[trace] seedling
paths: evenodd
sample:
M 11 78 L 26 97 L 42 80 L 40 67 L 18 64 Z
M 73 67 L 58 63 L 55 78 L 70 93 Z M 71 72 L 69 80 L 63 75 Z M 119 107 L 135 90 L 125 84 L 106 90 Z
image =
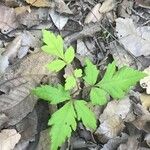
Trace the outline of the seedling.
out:
M 77 68 L 72 71 L 72 74 L 66 77 L 64 85 L 54 85 L 56 86 L 48 85 L 43 85 L 34 89 L 32 92 L 40 98 L 50 103 L 56 105 L 63 102 L 64 105 L 53 114 L 49 120 L 48 124 L 51 128 L 50 132 L 51 146 L 51 150 L 56 150 L 64 143 L 66 139 L 70 137 L 73 131 L 75 131 L 77 127 L 77 123 L 81 121 L 86 128 L 90 128 L 94 131 L 96 128 L 96 119 L 95 115 L 89 107 L 89 104 L 96 105 L 103 105 L 108 103 L 107 97 L 110 96 L 115 99 L 118 100 L 124 97 L 127 92 L 133 86 L 141 79 L 146 76 L 144 73 L 126 66 L 125 66 L 118 70 L 117 69 L 114 62 L 108 65 L 105 73 L 102 79 L 99 82 L 98 77 L 100 73 L 96 65 L 93 64 L 90 59 L 86 58 L 85 61 L 85 69 L 81 68 Z M 51 71 L 58 73 L 58 72 L 66 67 L 66 66 L 71 65 L 74 60 L 75 56 L 75 52 L 73 47 L 71 46 L 65 50 L 64 49 L 63 38 L 59 35 L 55 36 L 53 33 L 45 30 L 43 30 L 43 38 L 44 46 L 42 46 L 42 50 L 50 55 L 55 56 L 55 60 L 47 64 L 47 68 Z M 85 99 L 75 99 L 73 96 L 73 90 L 77 85 L 77 81 L 83 82 L 84 84 L 90 88 L 89 100 Z

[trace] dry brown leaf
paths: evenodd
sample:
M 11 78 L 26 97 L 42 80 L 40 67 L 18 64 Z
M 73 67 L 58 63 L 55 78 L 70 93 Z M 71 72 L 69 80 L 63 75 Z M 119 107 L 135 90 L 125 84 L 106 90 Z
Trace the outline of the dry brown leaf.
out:
M 125 144 L 121 144 L 118 148 L 117 150 L 138 150 L 139 144 L 138 140 L 134 137 L 131 137 L 131 135 L 128 139 L 128 140 Z
M 146 135 L 144 139 L 149 147 L 150 147 L 150 133 Z
M 31 6 L 40 7 L 49 7 L 51 4 L 49 0 L 25 0 L 27 3 L 33 5 Z
M 141 7 L 150 9 L 150 1 L 148 0 L 135 0 L 137 5 L 141 6 Z
M 55 10 L 50 10 L 50 12 L 49 13 L 52 19 L 52 20 L 56 27 L 60 30 L 64 29 L 63 28 L 66 24 L 69 18 L 67 16 L 61 15 L 54 11 Z
M 112 8 L 113 10 L 116 5 L 117 5 L 117 1 L 115 0 L 105 0 L 102 4 L 102 5 L 99 10 L 100 13 L 106 13 L 112 10 Z
M 37 100 L 38 99 L 31 94 L 31 90 L 40 83 L 41 80 L 45 75 L 50 76 L 51 84 L 54 80 L 54 82 L 58 81 L 56 77 L 51 73 L 50 75 L 49 72 L 45 67 L 45 65 L 53 59 L 52 57 L 42 52 L 40 52 L 35 54 L 30 55 L 19 64 L 18 64 L 17 68 L 11 68 L 6 71 L 5 75 L 0 81 L 0 89 L 6 89 L 5 93 L 7 94 L 0 95 L 0 107 L 2 108 L 0 111 L 6 113 L 10 119 L 9 120 L 9 125 L 13 125 L 15 124 L 24 118 L 28 113 L 32 111 Z
M 1 129 L 6 122 L 7 122 L 9 118 L 3 113 L 0 113 L 0 131 Z
M 21 137 L 22 136 L 18 133 L 17 133 L 15 129 L 5 129 L 1 131 L 0 134 L 0 149 L 3 150 L 10 150 L 14 149 L 15 146 L 19 141 Z
M 26 55 L 29 50 L 29 48 L 33 48 L 35 51 L 38 47 L 38 50 L 42 45 L 42 41 L 40 40 L 42 36 L 41 34 L 39 38 L 38 35 L 34 34 L 33 33 L 28 31 L 24 31 L 21 35 L 22 40 L 20 50 L 19 48 L 18 54 L 18 58 L 22 58 Z
M 146 93 L 149 94 L 150 94 L 150 65 L 149 67 L 144 70 L 144 72 L 149 76 L 147 76 L 140 80 L 140 84 L 142 88 L 146 89 Z
M 16 15 L 14 10 L 15 9 L 4 6 L 0 5 L 0 14 L 4 14 L 2 15 L 0 15 L 0 28 L 2 33 L 6 34 L 15 29 L 18 27 L 18 23 L 16 19 Z
M 17 36 L 12 42 L 7 45 L 5 51 L 1 53 L 3 54 L 0 55 L 0 75 L 4 73 L 6 69 L 9 65 L 9 61 L 13 59 L 17 54 L 19 47 L 20 49 L 21 43 L 21 39 L 22 41 L 21 36 Z
M 111 50 L 110 51 L 115 61 L 117 66 L 120 68 L 124 66 L 128 66 L 134 68 L 136 68 L 136 63 L 133 57 L 130 55 L 128 53 L 124 48 L 115 42 L 111 42 L 110 45 Z
M 133 114 L 133 116 L 131 115 L 132 111 L 132 105 L 129 98 L 127 97 L 119 101 L 112 101 L 108 103 L 106 108 L 105 109 L 103 113 L 100 117 L 100 121 L 102 122 L 114 116 L 115 115 L 119 116 L 122 120 L 127 121 L 133 121 L 135 119 L 134 116 Z M 132 120 L 127 120 L 130 118 Z
M 31 12 L 30 6 L 24 6 L 20 7 L 16 7 L 15 10 L 16 15 L 23 14 L 21 13 L 27 12 L 25 11 Z
M 106 144 L 104 144 L 103 148 L 100 150 L 116 150 L 119 145 L 123 143 L 127 142 L 128 138 L 128 135 L 124 133 L 122 133 L 121 136 L 118 136 L 114 138 L 109 140 Z
M 96 131 L 96 135 L 97 135 L 100 141 L 104 143 L 108 141 L 109 139 L 117 137 L 118 134 L 123 130 L 125 126 L 122 120 L 119 116 L 115 115 L 113 117 L 109 118 L 103 122 L 100 122 L 100 125 Z
M 86 24 L 92 22 L 97 22 L 101 20 L 102 19 L 102 15 L 99 11 L 99 9 L 101 5 L 99 2 L 98 4 L 96 4 L 88 14 L 85 19 L 84 23 Z
M 100 125 L 96 132 L 96 133 L 100 139 L 100 141 L 107 142 L 107 140 L 108 140 L 115 137 L 124 129 L 125 125 L 124 126 L 124 121 L 129 122 L 134 120 L 135 118 L 133 114 L 132 113 L 132 106 L 129 98 L 124 98 L 123 100 L 119 101 L 113 101 L 109 102 L 104 110 L 103 114 L 101 116 L 100 114 L 99 122 L 100 120 Z
M 47 130 L 43 130 L 40 134 L 40 137 L 39 142 L 37 148 L 37 150 L 50 150 L 50 140 L 49 133 L 49 129 L 45 129 Z
M 2 54 L 2 56 L 6 56 L 10 59 L 14 59 L 12 58 L 15 57 L 17 53 L 19 48 L 20 48 L 22 39 L 22 38 L 20 35 L 16 37 L 12 42 L 7 45 L 5 50 Z
M 27 7 L 27 9 L 22 7 L 22 10 L 18 10 L 18 9 L 15 10 L 17 14 L 17 19 L 19 23 L 28 27 L 29 28 L 35 25 L 39 25 L 41 21 L 39 17 L 39 14 L 37 12 L 38 10 L 34 9 L 33 8 L 30 12 Z
M 150 112 L 143 107 L 142 105 L 138 104 L 137 103 L 134 107 L 134 113 L 136 114 L 136 118 L 132 123 L 136 128 L 140 130 L 144 130 L 145 132 L 150 133 L 150 128 L 149 124 L 150 120 Z
M 149 50 L 150 44 L 150 28 L 149 26 L 137 27 L 139 28 L 135 27 L 135 26 L 132 19 L 128 18 L 122 19 L 124 18 L 117 18 L 116 21 L 116 27 L 117 35 L 119 39 L 119 40 L 124 46 L 126 50 L 127 50 L 137 57 L 142 55 L 146 56 L 150 54 L 150 48 Z
M 141 102 L 144 108 L 146 109 L 150 109 L 150 95 L 142 94 L 141 93 L 140 98 Z
M 63 0 L 54 0 L 55 5 L 56 9 L 56 11 L 62 14 L 62 13 L 69 14 L 73 14 L 73 13 L 67 5 Z

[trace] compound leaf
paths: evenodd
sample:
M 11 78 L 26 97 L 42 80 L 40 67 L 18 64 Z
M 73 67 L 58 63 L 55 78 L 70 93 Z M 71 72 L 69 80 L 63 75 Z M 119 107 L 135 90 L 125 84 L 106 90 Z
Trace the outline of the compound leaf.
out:
M 92 64 L 92 62 L 88 59 L 86 59 L 85 64 L 86 62 L 85 73 L 85 77 L 84 78 L 85 82 L 89 84 L 90 85 L 94 85 L 96 83 L 99 72 L 96 66 L 97 65 Z
M 76 115 L 72 102 L 69 102 L 66 104 L 60 109 L 54 113 L 49 121 L 49 123 L 48 124 L 52 126 L 50 133 L 51 139 L 51 150 L 57 150 L 59 146 L 61 146 L 65 141 L 67 137 L 68 139 L 71 135 L 73 129 L 75 131 L 77 126 L 76 122 L 75 118 L 76 120 Z
M 40 87 L 38 87 L 33 90 L 33 93 L 38 97 L 51 103 L 52 104 L 57 104 L 59 103 L 70 99 L 70 95 L 68 91 L 65 91 L 64 87 L 60 85 L 59 84 L 57 88 L 49 85 L 43 85 Z
M 94 87 L 91 89 L 90 95 L 90 99 L 92 103 L 92 104 L 97 105 L 103 105 L 107 103 L 107 92 L 102 89 Z
M 45 44 L 42 48 L 43 51 L 49 54 L 60 57 L 60 58 L 64 59 L 63 43 L 63 40 L 61 36 L 60 35 L 56 36 L 51 32 L 44 30 L 43 31 L 43 41 L 46 45 Z
M 114 62 L 111 64 L 109 64 L 105 74 L 103 78 L 97 85 L 98 86 L 107 92 L 115 99 L 115 98 L 117 99 L 122 98 L 125 94 L 130 88 L 130 87 L 135 85 L 139 80 L 146 76 L 145 73 L 141 72 L 137 70 L 135 70 L 129 67 L 123 67 L 119 70 L 117 72 L 115 71 L 116 69 Z
M 71 46 L 66 50 L 65 55 L 65 62 L 66 60 L 67 64 L 70 64 L 73 60 L 75 56 L 75 52 L 73 47 Z
M 55 60 L 51 62 L 46 65 L 49 70 L 52 71 L 58 72 L 59 71 L 62 69 L 63 69 L 66 64 L 63 60 L 58 59 L 56 60 Z
M 76 80 L 73 75 L 71 75 L 67 77 L 65 81 L 66 82 L 65 85 L 65 90 L 69 90 L 75 87 L 76 85 Z
M 77 78 L 82 77 L 82 69 L 75 69 L 74 72 L 75 77 Z
M 83 100 L 78 100 L 74 102 L 75 110 L 76 108 L 77 118 L 80 122 L 81 119 L 85 127 L 90 128 L 95 130 L 96 128 L 96 119 L 94 113 L 88 108 L 87 104 L 88 103 Z

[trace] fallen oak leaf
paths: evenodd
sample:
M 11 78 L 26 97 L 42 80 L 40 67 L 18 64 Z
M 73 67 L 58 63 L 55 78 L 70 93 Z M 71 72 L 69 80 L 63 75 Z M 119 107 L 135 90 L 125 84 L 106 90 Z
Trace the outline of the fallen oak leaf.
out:
M 27 3 L 33 5 L 31 6 L 40 7 L 50 7 L 51 3 L 50 4 L 49 0 L 26 0 Z

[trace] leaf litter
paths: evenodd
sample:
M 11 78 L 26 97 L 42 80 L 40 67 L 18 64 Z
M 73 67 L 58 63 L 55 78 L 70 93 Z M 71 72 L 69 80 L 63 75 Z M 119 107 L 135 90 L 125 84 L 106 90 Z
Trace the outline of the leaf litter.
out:
M 90 132 L 92 138 L 80 138 L 83 128 L 78 127 L 78 133 L 73 134 L 73 141 L 67 143 L 66 149 L 71 146 L 77 141 L 84 142 L 84 148 L 91 150 L 94 149 L 120 150 L 129 148 L 134 149 L 149 148 L 149 134 L 150 130 L 149 125 L 150 120 L 149 75 L 149 67 L 144 69 L 144 63 L 148 64 L 150 52 L 149 47 L 150 40 L 149 7 L 149 2 L 145 0 L 127 1 L 106 0 L 97 2 L 92 0 L 84 1 L 68 1 L 60 0 L 50 1 L 46 0 L 42 1 L 36 0 L 37 1 L 29 0 L 24 1 L 8 0 L 3 0 L 0 6 L 0 14 L 5 14 L 0 16 L 0 41 L 1 45 L 0 66 L 0 129 L 1 131 L 0 136 L 4 137 L 10 133 L 4 131 L 7 130 L 14 134 L 15 138 L 8 137 L 3 149 L 9 150 L 12 149 L 28 149 L 34 142 L 39 150 L 48 150 L 50 142 L 48 139 L 47 119 L 44 120 L 45 124 L 39 129 L 39 114 L 35 114 L 35 109 L 38 104 L 37 99 L 31 93 L 32 89 L 41 83 L 53 84 L 64 82 L 64 76 L 60 74 L 57 76 L 45 69 L 45 64 L 55 59 L 41 52 L 42 40 L 41 34 L 41 29 L 47 29 L 53 32 L 61 34 L 65 39 L 65 48 L 72 43 L 77 54 L 75 67 L 84 66 L 83 58 L 88 57 L 97 65 L 101 76 L 97 76 L 98 80 L 104 76 L 104 71 L 108 63 L 113 59 L 118 67 L 117 69 L 125 65 L 134 68 L 142 68 L 148 75 L 140 81 L 140 86 L 132 89 L 139 94 L 132 94 L 129 92 L 126 97 L 118 101 L 110 101 L 114 98 L 110 97 L 107 105 L 97 107 L 93 110 L 97 116 L 99 125 L 94 133 Z M 136 137 L 134 133 L 127 132 L 129 127 L 134 128 L 142 134 L 142 139 Z M 75 96 L 82 95 L 83 99 L 89 91 L 81 91 L 81 93 L 75 93 Z M 70 68 L 65 70 L 65 77 L 71 75 Z M 49 112 L 49 108 L 44 105 L 44 110 Z M 141 56 L 144 58 L 145 62 L 139 60 Z M 0 138 L 0 144 L 2 144 L 3 138 Z M 15 126 L 19 133 L 13 129 Z M 36 133 L 39 140 L 34 137 Z M 81 90 L 84 85 L 79 85 Z M 50 112 L 55 109 L 51 107 Z M 27 125 L 32 125 L 32 128 Z M 78 148 L 81 148 L 78 143 Z

